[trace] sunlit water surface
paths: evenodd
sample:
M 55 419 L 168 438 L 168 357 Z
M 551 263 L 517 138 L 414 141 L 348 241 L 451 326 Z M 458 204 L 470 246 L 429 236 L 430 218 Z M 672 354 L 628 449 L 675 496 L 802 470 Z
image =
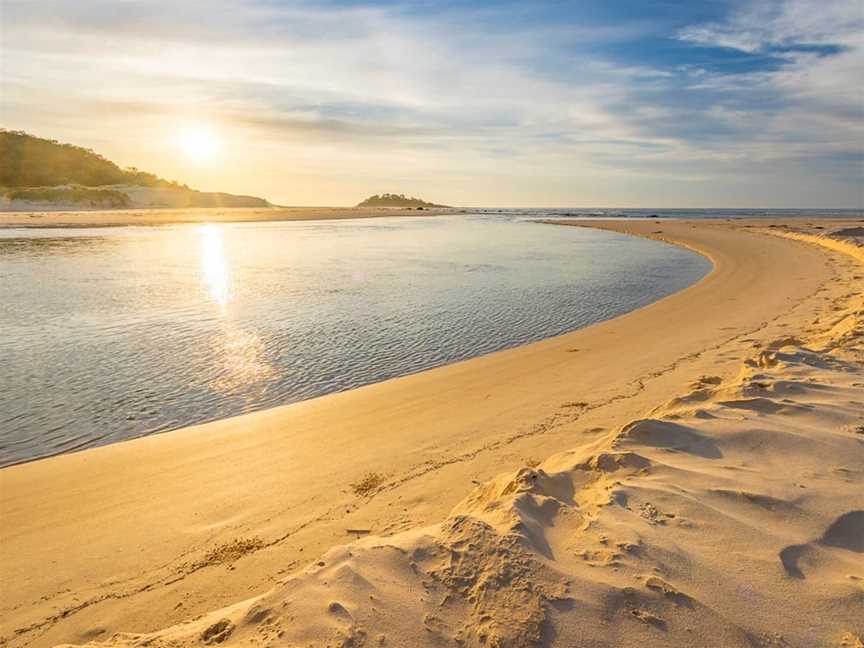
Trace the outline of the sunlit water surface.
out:
M 507 216 L 478 216 L 75 230 L 0 230 L 0 465 L 136 437 L 348 389 L 570 331 L 642 306 L 689 285 L 709 271 L 709 263 L 700 256 L 662 243 L 593 230 L 547 226 Z

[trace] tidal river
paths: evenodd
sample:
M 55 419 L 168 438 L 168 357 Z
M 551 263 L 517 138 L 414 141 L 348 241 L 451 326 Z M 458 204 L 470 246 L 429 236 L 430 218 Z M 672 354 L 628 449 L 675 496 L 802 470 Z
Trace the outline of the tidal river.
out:
M 694 253 L 661 243 L 588 229 L 542 225 L 510 215 L 474 215 L 334 221 L 76 229 L 0 229 L 0 466 L 100 445 L 332 393 L 553 336 L 625 313 L 683 288 L 705 275 L 711 264 Z

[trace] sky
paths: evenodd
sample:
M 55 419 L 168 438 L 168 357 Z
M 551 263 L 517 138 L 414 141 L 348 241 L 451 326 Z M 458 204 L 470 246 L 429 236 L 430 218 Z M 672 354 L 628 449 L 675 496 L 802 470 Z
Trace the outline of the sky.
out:
M 200 189 L 257 195 L 283 205 L 350 205 L 374 193 L 398 192 L 459 206 L 610 207 L 864 207 L 864 0 L 634 0 L 481 2 L 445 1 L 127 0 L 0 0 L 0 126 L 91 148 L 123 166 L 134 166 Z

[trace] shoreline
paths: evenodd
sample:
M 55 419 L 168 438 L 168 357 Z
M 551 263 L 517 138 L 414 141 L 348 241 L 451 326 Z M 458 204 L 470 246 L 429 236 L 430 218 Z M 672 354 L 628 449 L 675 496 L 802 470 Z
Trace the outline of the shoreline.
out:
M 707 361 L 720 376 L 732 377 L 740 364 L 740 347 L 752 345 L 750 338 L 777 335 L 791 327 L 801 311 L 811 310 L 833 275 L 827 254 L 808 245 L 748 231 L 753 223 L 652 220 L 562 224 L 605 228 L 693 246 L 713 261 L 715 269 L 688 288 L 623 316 L 543 341 L 345 392 L 244 416 L 0 469 L 12 534 L 2 542 L 20 562 L 1 565 L 18 587 L 1 598 L 6 620 L 0 635 L 50 646 L 53 641 L 85 641 L 117 630 L 150 631 L 266 590 L 265 584 L 353 536 L 352 528 L 384 536 L 440 520 L 476 480 L 489 479 L 505 468 L 581 445 L 599 444 L 613 426 L 625 423 L 699 377 Z M 230 561 L 205 559 L 240 538 L 251 548 Z M 377 471 L 385 478 L 367 495 L 352 494 L 350 485 Z M 53 572 L 51 555 L 62 556 L 62 575 Z M 71 610 L 52 620 L 50 609 Z M 111 538 L 97 532 L 99 528 L 112 528 Z M 152 553 L 144 559 L 136 558 L 146 546 Z M 147 506 L 156 500 L 162 504 L 157 512 Z M 675 329 L 675 340 L 662 334 Z M 72 594 L 59 590 L 62 581 Z
M 271 208 L 234 208 L 138 209 L 42 212 L 0 212 L 0 230 L 17 228 L 28 229 L 65 229 L 217 223 L 250 223 L 361 219 L 395 217 L 415 217 L 449 215 L 463 212 L 457 208 L 431 208 L 420 210 L 412 208 L 303 207 L 275 207 Z
M 0 211 L 0 229 L 72 229 L 113 227 L 179 225 L 214 223 L 252 223 L 362 219 L 396 217 L 429 217 L 473 214 L 480 215 L 506 214 L 512 210 L 452 207 L 415 209 L 411 208 L 326 207 L 272 207 L 268 208 L 133 208 L 119 210 L 41 211 Z M 806 214 L 794 216 L 751 216 L 744 214 L 736 216 L 731 214 L 697 219 L 673 216 L 566 216 L 568 220 L 583 222 L 643 222 L 718 221 L 763 223 L 800 222 L 817 219 L 821 222 L 847 223 L 852 224 L 864 222 L 859 213 L 846 216 Z M 559 220 L 559 216 L 551 215 L 544 217 L 536 215 L 537 222 L 551 222 Z
M 561 333 L 529 342 L 524 342 L 478 355 L 429 367 L 413 369 L 407 373 L 340 391 L 336 391 L 309 397 L 302 400 L 269 406 L 255 410 L 194 423 L 185 424 L 175 428 L 165 429 L 135 437 L 87 447 L 82 447 L 24 459 L 0 465 L 0 470 L 20 466 L 67 455 L 71 455 L 107 447 L 114 445 L 182 431 L 189 428 L 211 425 L 281 408 L 295 406 L 304 403 L 378 385 L 432 371 L 503 353 L 507 353 L 523 347 L 558 339 L 588 328 L 619 318 L 652 306 L 696 286 L 711 276 L 716 271 L 716 264 L 708 254 L 696 248 L 683 246 L 656 236 L 644 236 L 648 238 L 672 246 L 685 248 L 709 262 L 711 266 L 701 277 L 673 293 L 661 296 L 650 303 L 635 307 L 623 313 Z M 534 220 L 529 222 L 533 224 L 554 225 L 576 225 L 574 223 L 551 220 Z M 610 232 L 615 232 L 615 228 L 609 228 Z M 591 230 L 591 225 L 585 225 Z

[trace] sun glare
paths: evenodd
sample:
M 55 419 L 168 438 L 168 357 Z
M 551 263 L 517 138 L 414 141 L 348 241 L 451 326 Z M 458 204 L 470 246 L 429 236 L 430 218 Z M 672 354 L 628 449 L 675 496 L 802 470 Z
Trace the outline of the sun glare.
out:
M 218 137 L 209 127 L 202 125 L 187 126 L 179 133 L 178 140 L 179 147 L 185 156 L 189 159 L 196 162 L 204 162 L 209 161 L 218 155 L 221 147 Z
M 224 245 L 222 228 L 212 224 L 207 224 L 200 227 L 201 257 L 201 265 L 203 278 L 214 302 L 220 307 L 223 313 L 230 298 L 230 280 Z

